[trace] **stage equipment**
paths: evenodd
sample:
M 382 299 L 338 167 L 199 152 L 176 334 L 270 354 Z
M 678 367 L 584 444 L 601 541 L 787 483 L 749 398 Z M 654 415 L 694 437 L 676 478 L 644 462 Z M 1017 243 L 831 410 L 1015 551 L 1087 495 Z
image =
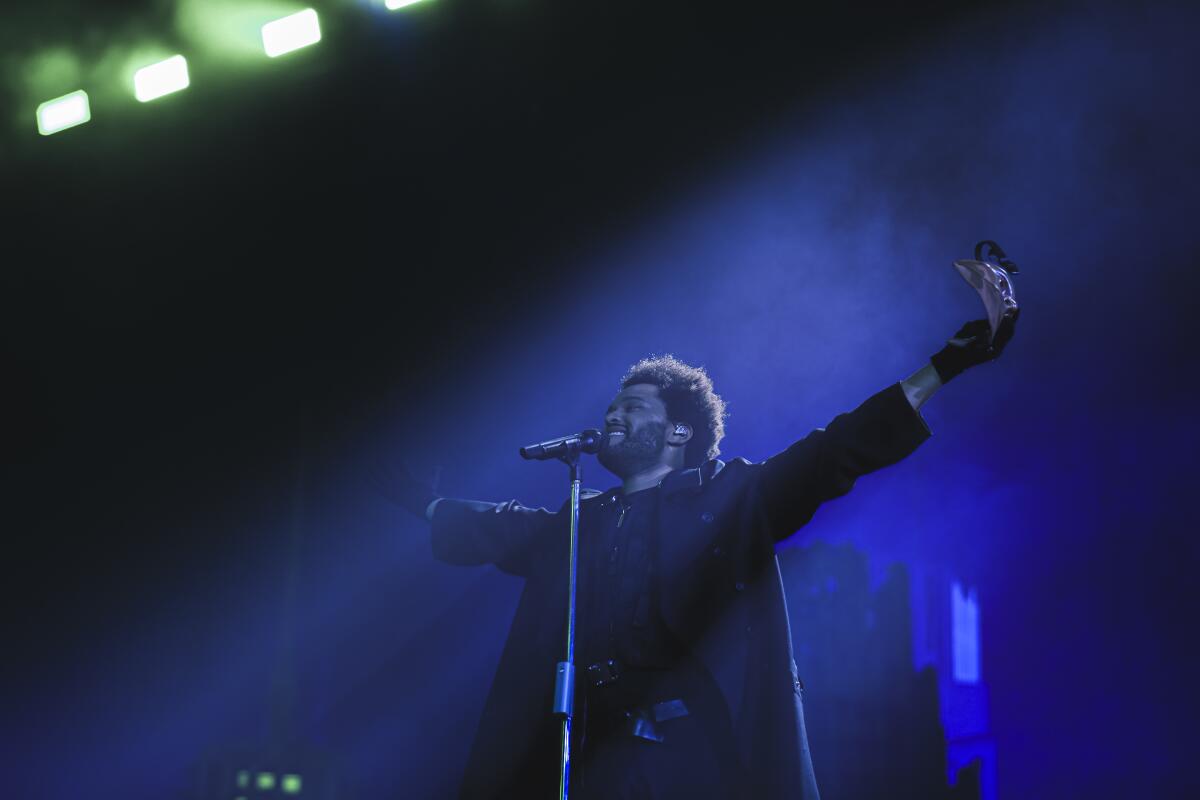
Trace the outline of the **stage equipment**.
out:
M 557 459 L 569 453 L 575 447 L 582 452 L 592 454 L 598 453 L 601 448 L 604 436 L 599 430 L 589 429 L 578 434 L 574 434 L 550 440 L 520 448 L 519 452 L 522 458 L 529 460 L 545 460 L 553 458 Z
M 267 56 L 274 57 L 317 43 L 321 38 L 321 34 L 317 12 L 310 8 L 268 23 L 262 26 L 261 33 L 264 50 Z
M 954 260 L 953 265 L 959 273 L 979 294 L 985 307 L 991 331 L 989 342 L 994 342 L 1001 323 L 1007 318 L 1015 322 L 1019 314 L 1019 307 L 1015 297 L 1011 276 L 1019 272 L 1016 264 L 1011 261 L 996 242 L 984 239 L 975 245 L 975 258 Z
M 139 69 L 134 76 L 134 91 L 136 99 L 141 102 L 147 102 L 188 87 L 190 83 L 186 59 L 181 54 Z
M 520 449 L 520 454 L 527 459 L 557 458 L 569 466 L 570 477 L 567 623 L 563 660 L 556 664 L 555 680 L 552 713 L 560 717 L 560 757 L 559 800 L 567 800 L 569 795 L 570 773 L 570 751 L 575 683 L 574 657 L 576 630 L 576 609 L 581 473 L 579 458 L 582 453 L 598 453 L 605 440 L 599 430 L 588 430 L 581 433 L 552 440 Z
M 85 91 L 79 90 L 43 103 L 37 107 L 37 119 L 39 132 L 43 135 L 50 135 L 87 122 L 91 119 L 89 98 Z
M 413 5 L 424 1 L 422 0 L 385 0 L 385 7 L 389 10 L 395 10 Z

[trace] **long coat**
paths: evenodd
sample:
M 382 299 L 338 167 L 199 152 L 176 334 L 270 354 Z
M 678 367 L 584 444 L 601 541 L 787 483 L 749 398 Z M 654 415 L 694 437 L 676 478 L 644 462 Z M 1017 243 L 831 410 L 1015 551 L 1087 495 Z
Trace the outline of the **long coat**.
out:
M 748 782 L 747 797 L 816 800 L 818 796 L 804 725 L 801 683 L 797 675 L 775 544 L 809 522 L 819 504 L 847 493 L 860 476 L 902 460 L 931 434 L 897 382 L 763 462 L 709 460 L 700 467 L 672 472 L 662 482 L 656 571 L 660 579 L 661 616 L 668 628 L 695 653 L 717 681 L 729 709 Z M 433 519 L 432 551 L 439 560 L 461 565 L 494 564 L 526 582 L 469 757 L 461 797 L 550 797 L 557 787 L 558 725 L 551 713 L 554 665 L 560 659 L 565 629 L 567 513 L 528 508 L 514 501 L 496 503 L 447 499 L 438 504 Z M 611 493 L 588 492 L 581 502 L 581 535 L 585 536 L 590 522 Z

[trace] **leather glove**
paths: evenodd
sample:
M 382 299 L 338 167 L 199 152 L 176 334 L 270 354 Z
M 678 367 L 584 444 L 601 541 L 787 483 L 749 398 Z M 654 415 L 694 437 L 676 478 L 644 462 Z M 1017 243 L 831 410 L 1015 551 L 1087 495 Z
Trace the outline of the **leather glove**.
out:
M 372 480 L 377 491 L 390 501 L 424 520 L 429 504 L 440 497 L 428 485 L 414 477 L 403 463 L 393 466 L 377 464 L 372 474 Z
M 1015 332 L 1016 317 L 1004 317 L 997 330 L 994 342 L 990 342 L 990 325 L 987 319 L 974 320 L 965 324 L 946 345 L 941 351 L 931 356 L 930 360 L 943 384 L 955 377 L 967 368 L 994 360 L 999 357 L 1004 348 Z

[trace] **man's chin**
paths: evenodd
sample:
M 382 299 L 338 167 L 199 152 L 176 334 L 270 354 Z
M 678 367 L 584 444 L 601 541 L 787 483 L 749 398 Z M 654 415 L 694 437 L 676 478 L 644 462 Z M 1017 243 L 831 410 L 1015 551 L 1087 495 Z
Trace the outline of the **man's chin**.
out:
M 662 437 L 652 430 L 642 429 L 630 435 L 607 437 L 597 457 L 602 466 L 623 480 L 653 467 L 660 459 L 664 445 Z
M 632 476 L 653 466 L 655 460 L 642 458 L 630 458 L 624 453 L 603 450 L 596 456 L 600 464 L 613 474 L 622 479 Z
M 598 462 L 611 473 L 619 478 L 624 479 L 628 473 L 625 470 L 626 465 L 621 459 L 613 457 L 611 453 L 608 453 L 603 450 L 597 455 Z

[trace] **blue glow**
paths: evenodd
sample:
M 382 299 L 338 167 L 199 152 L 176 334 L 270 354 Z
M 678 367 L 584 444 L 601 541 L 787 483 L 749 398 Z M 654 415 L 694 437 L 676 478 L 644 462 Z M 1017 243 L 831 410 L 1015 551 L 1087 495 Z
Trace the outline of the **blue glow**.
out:
M 951 585 L 951 621 L 953 676 L 956 681 L 973 684 L 980 680 L 980 669 L 979 652 L 980 646 L 978 601 L 975 589 L 965 592 L 957 581 Z
M 827 504 L 802 536 L 858 542 L 880 562 L 936 557 L 960 566 L 989 601 L 989 626 L 981 628 L 975 588 L 950 594 L 952 676 L 981 684 L 984 669 L 1005 712 L 994 727 L 1006 796 L 1101 796 L 1110 764 L 1133 764 L 1110 796 L 1169 796 L 1145 790 L 1146 765 L 1174 755 L 1172 687 L 1153 678 L 1186 662 L 1149 615 L 1152 582 L 1187 563 L 1194 540 L 1167 540 L 1162 517 L 1191 475 L 1196 425 L 1185 344 L 1164 348 L 1158 333 L 1187 330 L 1168 301 L 1182 281 L 1129 278 L 1129 264 L 1190 270 L 1187 258 L 1171 258 L 1192 210 L 1183 201 L 1160 210 L 1143 201 L 1160 192 L 1186 200 L 1196 185 L 1182 166 L 1191 108 L 1177 103 L 1194 57 L 1185 47 L 1144 49 L 1145 33 L 1126 37 L 1127 17 L 1081 16 L 990 31 L 1009 43 L 979 57 L 978 37 L 965 37 L 924 60 L 893 64 L 824 107 L 800 109 L 772 145 L 729 155 L 734 165 L 620 241 L 598 242 L 578 272 L 597 276 L 594 288 L 571 284 L 572 297 L 603 299 L 478 342 L 439 392 L 406 399 L 405 415 L 427 422 L 426 443 L 372 436 L 397 451 L 442 453 L 448 492 L 555 506 L 561 499 L 561 472 L 517 467 L 515 445 L 595 424 L 624 366 L 653 350 L 706 364 L 732 409 L 724 455 L 764 458 L 917 365 L 977 306 L 948 265 L 984 235 L 1000 239 L 1023 268 L 1022 288 L 1037 305 L 1005 359 L 957 379 L 923 410 L 935 436 L 907 462 L 863 480 L 852 497 Z M 367 797 L 405 786 L 417 797 L 450 795 L 468 744 L 460 720 L 477 718 L 519 596 L 519 583 L 493 570 L 454 569 L 429 558 L 428 529 L 327 465 L 311 503 L 312 528 L 337 534 L 307 544 L 300 628 L 304 734 L 334 743 Z M 153 599 L 172 612 L 110 623 L 75 679 L 13 701 L 13 730 L 21 730 L 47 796 L 78 797 L 78 774 L 95 776 L 95 796 L 166 796 L 177 792 L 197 754 L 214 742 L 261 734 L 279 621 L 278 598 L 242 561 Z M 1026 597 L 1029 585 L 1058 588 L 1064 613 L 1081 622 L 1067 630 Z M 271 545 L 275 517 L 254 512 L 242 521 L 249 556 Z M 1095 336 L 1101 317 L 1085 300 L 1099 297 L 1107 314 L 1119 285 L 1120 334 Z M 1116 677 L 1139 690 L 1128 711 L 1094 698 L 1111 696 Z M 571 359 L 589 368 L 546 382 L 546 367 Z M 585 482 L 603 487 L 611 479 L 589 461 Z M 639 288 L 613 296 L 602 284 L 614 278 Z M 59 770 L 63 751 L 75 753 L 79 769 Z M 1159 69 L 1163 53 L 1173 53 L 1181 69 Z M 1190 26 L 1176 25 L 1172 43 L 1183 44 Z M 1135 568 L 1118 570 L 1109 549 Z M 1145 731 L 1131 742 L 1115 730 Z M 814 736 L 814 752 L 834 745 Z

